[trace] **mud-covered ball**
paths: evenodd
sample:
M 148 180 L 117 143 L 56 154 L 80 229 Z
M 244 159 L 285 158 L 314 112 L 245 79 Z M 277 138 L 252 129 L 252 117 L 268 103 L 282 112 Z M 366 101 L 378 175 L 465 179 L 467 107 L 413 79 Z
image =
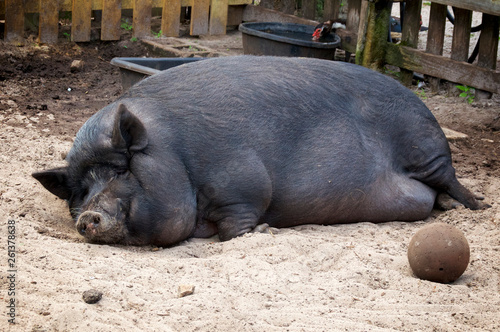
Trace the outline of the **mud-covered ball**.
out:
M 462 232 L 455 227 L 444 223 L 434 223 L 425 226 L 418 230 L 411 240 L 408 249 L 408 258 L 410 266 L 414 273 L 418 278 L 441 283 L 451 283 L 458 279 L 466 269 L 468 265 L 470 257 L 470 250 L 468 242 Z

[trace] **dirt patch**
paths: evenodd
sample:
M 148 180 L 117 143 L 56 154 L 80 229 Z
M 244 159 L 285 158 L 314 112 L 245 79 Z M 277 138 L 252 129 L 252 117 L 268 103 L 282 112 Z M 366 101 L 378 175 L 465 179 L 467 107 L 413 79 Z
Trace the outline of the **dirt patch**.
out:
M 6 306 L 10 298 L 5 291 L 0 294 L 3 305 L 0 326 L 13 331 L 56 331 L 167 330 L 270 331 L 373 330 L 465 330 L 470 331 L 499 330 L 500 324 L 497 308 L 500 302 L 500 283 L 498 263 L 500 259 L 500 235 L 499 98 L 468 104 L 463 98 L 432 95 L 427 90 L 415 89 L 443 125 L 468 135 L 467 139 L 451 142 L 455 166 L 463 184 L 484 197 L 493 207 L 485 211 L 471 211 L 461 208 L 446 212 L 435 211 L 425 222 L 441 221 L 458 227 L 465 233 L 471 248 L 471 262 L 464 275 L 454 284 L 444 285 L 419 280 L 412 275 L 405 255 L 411 236 L 425 223 L 386 223 L 378 225 L 367 223 L 332 226 L 305 226 L 280 230 L 273 234 L 251 234 L 223 243 L 212 240 L 189 240 L 173 248 L 129 247 L 85 244 L 75 230 L 65 204 L 43 189 L 30 175 L 32 171 L 64 165 L 62 158 L 69 149 L 76 132 L 86 119 L 121 95 L 119 70 L 108 63 L 115 56 L 133 57 L 152 56 L 144 45 L 127 38 L 119 42 L 76 44 L 66 42 L 53 46 L 28 45 L 20 48 L 0 42 L 0 209 L 1 213 L 0 238 L 3 244 L 3 272 L 7 272 L 7 239 L 9 220 L 16 225 L 16 325 L 7 325 Z M 204 44 L 212 49 L 242 50 L 214 39 L 197 39 L 187 38 L 187 42 Z M 82 293 L 90 288 L 103 293 L 102 299 L 96 304 L 87 304 L 82 299 Z M 178 299 L 179 285 L 193 285 L 193 294 Z M 81 71 L 71 71 L 72 60 L 83 60 Z M 8 289 L 9 281 L 2 272 L 0 281 L 3 290 Z M 232 38 L 230 45 L 239 45 Z

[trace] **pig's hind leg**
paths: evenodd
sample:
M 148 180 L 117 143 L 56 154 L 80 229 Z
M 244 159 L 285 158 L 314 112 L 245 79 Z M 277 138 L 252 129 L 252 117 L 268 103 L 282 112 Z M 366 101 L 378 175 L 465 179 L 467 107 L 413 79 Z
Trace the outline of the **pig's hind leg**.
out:
M 487 204 L 480 202 L 474 194 L 473 194 L 460 183 L 456 177 L 454 168 L 451 163 L 451 158 L 446 156 L 439 156 L 426 163 L 422 163 L 419 167 L 415 167 L 412 173 L 411 177 L 424 183 L 435 190 L 441 195 L 444 193 L 448 195 L 471 210 L 476 210 L 490 207 Z

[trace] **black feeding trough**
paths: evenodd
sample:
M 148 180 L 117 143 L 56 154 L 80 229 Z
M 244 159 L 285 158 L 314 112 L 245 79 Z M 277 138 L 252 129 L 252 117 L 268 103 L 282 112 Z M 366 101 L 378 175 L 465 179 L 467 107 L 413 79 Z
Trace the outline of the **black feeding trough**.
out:
M 290 23 L 243 23 L 239 27 L 243 37 L 243 50 L 245 54 L 260 55 L 285 56 L 296 57 L 309 57 L 332 60 L 334 59 L 336 48 L 340 46 L 341 40 L 339 36 L 334 33 L 330 33 L 322 41 L 313 41 L 312 36 L 315 27 L 307 25 Z
M 110 63 L 120 68 L 123 90 L 127 90 L 136 83 L 147 77 L 168 69 L 195 61 L 203 60 L 206 58 L 113 58 Z

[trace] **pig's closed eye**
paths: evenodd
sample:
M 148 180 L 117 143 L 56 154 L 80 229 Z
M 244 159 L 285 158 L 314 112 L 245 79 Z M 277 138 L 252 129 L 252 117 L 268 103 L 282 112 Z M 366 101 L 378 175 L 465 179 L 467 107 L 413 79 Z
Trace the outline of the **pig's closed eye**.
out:
M 115 171 L 117 175 L 125 175 L 128 171 L 128 169 L 116 169 Z

